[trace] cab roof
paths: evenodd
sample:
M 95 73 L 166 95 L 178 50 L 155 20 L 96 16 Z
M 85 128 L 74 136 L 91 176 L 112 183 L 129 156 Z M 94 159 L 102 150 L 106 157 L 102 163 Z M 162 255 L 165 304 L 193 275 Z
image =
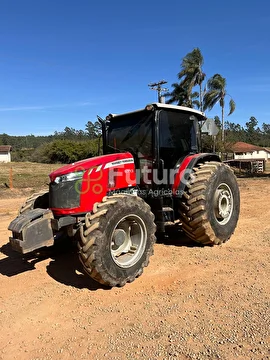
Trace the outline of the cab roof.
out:
M 146 109 L 146 107 L 148 107 L 152 105 L 154 108 L 163 109 L 169 109 L 181 111 L 190 112 L 191 114 L 195 114 L 198 115 L 204 119 L 206 119 L 206 117 L 205 113 L 195 109 L 183 106 L 174 105 L 161 103 L 156 102 L 154 103 L 147 104 L 145 108 L 121 114 L 109 114 L 109 115 L 110 118 L 114 118 L 120 116 L 126 115 L 142 111 Z

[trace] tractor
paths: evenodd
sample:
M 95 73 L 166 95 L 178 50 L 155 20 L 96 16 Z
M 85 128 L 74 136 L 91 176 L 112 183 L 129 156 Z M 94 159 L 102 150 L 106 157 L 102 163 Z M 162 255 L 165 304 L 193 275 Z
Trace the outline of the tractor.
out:
M 235 230 L 239 216 L 240 198 L 236 177 L 231 169 L 214 153 L 201 153 L 201 124 L 207 120 L 204 113 L 190 108 L 153 102 L 142 109 L 118 115 L 110 114 L 104 120 L 98 116 L 102 129 L 102 138 L 103 154 L 61 167 L 49 175 L 50 181 L 48 190 L 34 195 L 23 204 L 18 215 L 8 226 L 12 234 L 10 242 L 13 249 L 23 254 L 53 245 L 59 238 L 74 238 L 78 245 L 78 254 L 86 273 L 96 281 L 108 287 L 122 286 L 135 280 L 148 264 L 158 234 L 166 234 L 168 227 L 179 226 L 189 238 L 203 245 L 218 245 L 227 241 Z

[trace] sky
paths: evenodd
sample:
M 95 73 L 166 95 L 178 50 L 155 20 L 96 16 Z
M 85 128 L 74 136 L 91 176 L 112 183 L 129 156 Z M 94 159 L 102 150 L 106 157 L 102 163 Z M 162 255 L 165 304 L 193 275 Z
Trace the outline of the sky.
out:
M 143 108 L 149 103 L 157 101 L 157 93 L 149 88 L 147 84 L 165 79 L 167 88 L 171 90 L 171 84 L 178 81 L 177 77 L 183 57 L 198 46 L 204 58 L 203 69 L 208 79 L 217 72 L 227 79 L 227 91 L 236 103 L 236 111 L 225 119 L 243 125 L 254 115 L 260 124 L 270 122 L 270 44 L 270 2 L 266 0 L 248 1 L 239 1 L 194 0 L 189 2 L 177 0 L 138 0 L 134 1 L 114 0 L 1 0 L 0 5 L 0 133 L 6 133 L 10 135 L 45 135 L 64 130 L 66 126 L 83 130 L 88 121 L 96 122 L 96 114 L 105 117 L 110 113 L 121 113 Z M 208 116 L 222 115 L 220 108 L 217 104 Z

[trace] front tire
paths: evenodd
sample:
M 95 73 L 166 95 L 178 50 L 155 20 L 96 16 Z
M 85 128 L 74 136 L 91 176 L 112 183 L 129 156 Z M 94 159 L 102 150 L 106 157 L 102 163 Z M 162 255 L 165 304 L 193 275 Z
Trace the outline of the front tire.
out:
M 19 211 L 19 215 L 27 212 L 30 210 L 38 208 L 46 209 L 49 208 L 49 192 L 44 190 L 33 194 L 23 203 Z
M 149 206 L 140 198 L 133 195 L 126 194 L 124 195 L 113 195 L 104 198 L 101 203 L 95 204 L 93 211 L 85 216 L 85 224 L 81 229 L 81 235 L 79 243 L 79 257 L 86 271 L 92 278 L 100 283 L 110 287 L 117 286 L 123 286 L 128 282 L 132 282 L 137 277 L 141 275 L 144 267 L 148 265 L 150 256 L 153 254 L 153 246 L 156 240 L 155 235 L 156 227 L 154 221 L 154 217 Z
M 236 178 L 231 168 L 223 163 L 215 162 L 208 162 L 198 165 L 194 170 L 190 178 L 187 182 L 186 187 L 180 205 L 180 217 L 183 229 L 187 236 L 195 241 L 204 245 L 212 245 L 224 243 L 230 238 L 234 231 L 238 221 L 240 209 L 240 197 L 239 190 Z

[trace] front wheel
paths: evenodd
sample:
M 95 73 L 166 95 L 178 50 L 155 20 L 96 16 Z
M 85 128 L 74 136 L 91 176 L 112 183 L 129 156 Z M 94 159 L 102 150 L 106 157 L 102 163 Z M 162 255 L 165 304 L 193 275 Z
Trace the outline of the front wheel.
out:
M 128 282 L 132 282 L 135 278 L 141 275 L 144 267 L 148 265 L 150 256 L 153 254 L 153 246 L 155 242 L 155 235 L 156 227 L 154 223 L 154 217 L 149 206 L 140 198 L 133 195 L 126 194 L 124 195 L 116 195 L 105 197 L 102 202 L 95 205 L 92 213 L 88 213 L 85 218 L 85 224 L 81 229 L 81 234 L 79 244 L 79 257 L 87 273 L 95 280 L 102 284 L 109 286 L 123 286 Z
M 24 202 L 19 210 L 19 215 L 27 212 L 34 209 L 39 208 L 45 209 L 49 208 L 49 193 L 47 190 L 43 190 L 33 194 Z
M 240 199 L 239 190 L 236 178 L 232 170 L 227 165 L 217 162 L 207 162 L 196 167 L 187 182 L 185 191 L 180 204 L 180 218 L 182 222 L 183 229 L 187 236 L 196 241 L 204 245 L 213 245 L 223 243 L 229 239 L 235 230 L 238 220 L 240 208 Z

